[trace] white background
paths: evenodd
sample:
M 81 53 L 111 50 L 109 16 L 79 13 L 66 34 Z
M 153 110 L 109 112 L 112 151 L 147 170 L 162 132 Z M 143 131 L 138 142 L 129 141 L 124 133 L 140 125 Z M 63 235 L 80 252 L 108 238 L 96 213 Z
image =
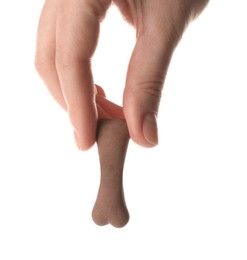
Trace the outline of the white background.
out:
M 202 15 L 189 26 L 174 55 L 165 84 L 159 117 L 160 145 L 153 149 L 144 149 L 131 142 L 126 160 L 125 173 L 125 195 L 131 218 L 129 224 L 121 230 L 110 226 L 98 227 L 91 220 L 91 211 L 96 197 L 99 179 L 99 166 L 96 147 L 87 152 L 79 152 L 76 148 L 67 116 L 52 99 L 36 73 L 33 65 L 37 24 L 43 1 L 0 1 L 0 259 L 4 260 L 105 259 L 165 259 L 170 260 L 191 259 L 247 259 L 247 76 L 246 0 L 220 0 L 212 1 Z M 120 104 L 127 64 L 134 42 L 134 30 L 124 22 L 116 9 L 112 7 L 102 25 L 101 37 L 94 61 L 94 80 L 106 89 L 108 98 Z

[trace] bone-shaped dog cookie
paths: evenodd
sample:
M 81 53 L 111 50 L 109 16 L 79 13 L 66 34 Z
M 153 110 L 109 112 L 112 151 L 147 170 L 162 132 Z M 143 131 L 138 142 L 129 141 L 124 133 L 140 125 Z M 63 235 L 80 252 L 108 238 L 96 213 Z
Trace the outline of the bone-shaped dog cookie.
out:
M 92 213 L 92 218 L 97 225 L 104 225 L 109 224 L 119 228 L 124 226 L 128 223 L 129 217 L 129 213 L 125 201 L 123 185 L 123 168 L 129 140 L 129 134 L 125 119 L 103 119 L 98 122 L 97 143 L 100 162 L 101 178 L 97 198 Z

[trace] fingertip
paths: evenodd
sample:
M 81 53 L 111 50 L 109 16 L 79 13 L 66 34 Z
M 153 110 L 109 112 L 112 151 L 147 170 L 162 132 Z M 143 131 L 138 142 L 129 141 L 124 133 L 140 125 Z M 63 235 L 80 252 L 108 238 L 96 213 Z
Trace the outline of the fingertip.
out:
M 77 146 L 79 150 L 84 151 L 86 151 L 90 149 L 94 144 L 96 140 L 97 120 L 97 111 L 95 107 L 90 102 L 87 106 L 87 109 L 85 109 L 85 106 L 79 107 L 76 109 L 74 108 L 69 110 L 69 117 L 73 128 L 75 141 Z
M 96 93 L 101 96 L 106 97 L 106 95 L 104 89 L 100 86 L 96 84 L 95 85 L 96 89 Z
M 80 151 L 86 151 L 93 147 L 94 143 L 95 145 L 96 139 L 97 124 L 96 121 L 97 121 L 96 119 L 93 121 L 91 120 L 84 124 L 83 125 L 83 126 L 87 125 L 87 127 L 84 127 L 80 129 L 74 129 L 74 133 L 75 139 L 77 146 Z
M 123 100 L 123 109 L 126 120 L 128 127 L 130 136 L 133 141 L 139 145 L 146 148 L 150 148 L 155 147 L 158 143 L 158 126 L 157 122 L 158 104 L 158 99 L 156 99 L 152 96 L 146 95 L 140 91 L 133 90 L 133 87 L 126 87 L 125 90 Z
M 74 130 L 74 136 L 75 140 L 78 150 L 82 151 L 86 151 L 92 148 L 95 142 L 95 139 L 96 137 L 90 140 L 89 139 L 85 140 L 81 139 L 80 135 Z
M 145 148 L 152 148 L 158 145 L 158 131 L 157 122 L 155 114 L 151 113 L 147 113 L 146 115 L 136 115 L 132 113 L 125 112 L 125 116 L 129 131 L 130 137 L 135 143 Z

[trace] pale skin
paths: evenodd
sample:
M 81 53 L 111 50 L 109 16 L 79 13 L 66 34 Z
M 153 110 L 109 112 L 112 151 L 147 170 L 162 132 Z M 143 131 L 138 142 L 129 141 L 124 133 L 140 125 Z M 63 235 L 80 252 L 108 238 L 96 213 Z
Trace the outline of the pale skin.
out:
M 41 15 L 38 29 L 36 58 L 35 63 L 37 70 L 44 81 L 54 99 L 67 111 L 74 130 L 76 142 L 80 150 L 86 150 L 93 146 L 96 140 L 97 123 L 101 115 L 113 110 L 111 117 L 118 117 L 119 113 L 123 113 L 126 120 L 130 137 L 136 143 L 144 147 L 152 147 L 158 144 L 157 117 L 164 81 L 172 55 L 186 27 L 194 18 L 198 16 L 210 0 L 84 0 L 46 0 Z M 103 20 L 108 9 L 113 2 L 117 6 L 125 18 L 136 30 L 136 43 L 129 64 L 123 98 L 123 112 L 122 112 L 105 99 L 98 95 L 95 85 L 91 68 L 91 59 L 97 46 L 100 24 Z

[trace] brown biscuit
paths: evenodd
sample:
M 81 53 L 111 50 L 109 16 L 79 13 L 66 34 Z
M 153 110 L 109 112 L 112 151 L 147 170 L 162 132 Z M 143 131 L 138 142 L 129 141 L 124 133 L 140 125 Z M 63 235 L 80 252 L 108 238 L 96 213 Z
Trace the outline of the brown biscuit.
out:
M 92 213 L 92 217 L 95 223 L 100 226 L 109 224 L 119 228 L 124 226 L 128 223 L 129 217 L 129 213 L 125 202 L 123 186 L 123 168 L 129 140 L 129 134 L 126 122 L 124 119 L 104 119 L 99 121 L 98 125 L 97 142 L 100 163 L 101 175 L 100 184 L 96 201 Z

